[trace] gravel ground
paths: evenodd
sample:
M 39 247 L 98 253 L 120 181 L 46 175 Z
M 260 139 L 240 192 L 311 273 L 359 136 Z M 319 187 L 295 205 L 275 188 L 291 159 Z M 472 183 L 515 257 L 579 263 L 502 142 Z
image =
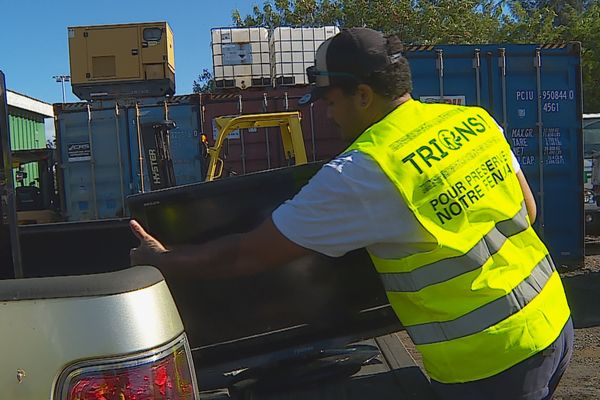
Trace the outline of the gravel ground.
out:
M 573 359 L 567 371 L 563 377 L 555 394 L 554 400 L 581 399 L 600 399 L 600 237 L 586 237 L 586 250 L 585 265 L 579 269 L 561 274 L 572 312 L 575 329 L 575 342 Z
M 570 365 L 562 379 L 555 393 L 554 400 L 595 400 L 600 399 L 600 236 L 588 237 L 586 239 L 586 250 L 585 265 L 575 269 L 565 269 L 561 274 L 571 309 L 575 328 L 575 335 L 574 354 Z M 398 333 L 403 343 L 418 365 L 422 368 L 422 360 L 405 331 Z

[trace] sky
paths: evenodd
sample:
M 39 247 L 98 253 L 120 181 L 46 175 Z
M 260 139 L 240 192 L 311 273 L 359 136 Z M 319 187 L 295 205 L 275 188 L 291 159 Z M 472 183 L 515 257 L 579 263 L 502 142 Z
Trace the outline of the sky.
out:
M 69 75 L 67 27 L 106 24 L 165 21 L 169 23 L 174 35 L 175 58 L 176 94 L 192 93 L 192 84 L 204 67 L 212 71 L 212 58 L 210 44 L 210 28 L 232 26 L 232 9 L 238 9 L 242 15 L 250 14 L 253 4 L 263 4 L 263 0 L 169 0 L 165 1 L 151 0 L 98 0 L 94 1 L 72 0 L 1 0 L 4 39 L 0 41 L 0 69 L 6 74 L 6 88 L 48 103 L 62 102 L 62 86 L 51 77 L 58 75 Z M 66 83 L 66 102 L 79 101 Z

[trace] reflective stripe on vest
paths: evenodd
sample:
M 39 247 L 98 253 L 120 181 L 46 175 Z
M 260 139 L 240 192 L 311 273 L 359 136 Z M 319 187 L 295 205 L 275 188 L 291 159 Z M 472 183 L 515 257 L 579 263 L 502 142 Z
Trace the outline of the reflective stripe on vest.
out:
M 409 254 L 399 259 L 383 259 L 370 255 L 380 274 L 391 305 L 423 356 L 424 365 L 431 378 L 444 383 L 466 382 L 489 377 L 514 365 L 551 344 L 559 334 L 570 313 L 561 283 L 546 249 L 530 225 L 521 189 L 510 159 L 510 147 L 494 120 L 481 108 L 435 104 L 429 105 L 409 100 L 365 131 L 346 151 L 358 150 L 374 159 L 402 196 L 403 200 L 422 226 L 438 243 L 432 250 Z
M 554 271 L 554 267 L 550 258 L 546 257 L 537 265 L 529 276 L 511 292 L 453 321 L 441 322 L 435 322 L 407 327 L 407 331 L 416 345 L 447 341 L 474 334 L 490 327 L 519 311 L 540 293 Z
M 416 292 L 428 286 L 440 283 L 481 267 L 490 257 L 498 251 L 509 237 L 527 229 L 528 223 L 526 219 L 527 211 L 524 203 L 518 214 L 513 219 L 498 222 L 486 236 L 482 239 L 467 253 L 462 256 L 444 259 L 421 267 L 411 272 L 384 273 L 380 274 L 384 288 L 389 292 Z

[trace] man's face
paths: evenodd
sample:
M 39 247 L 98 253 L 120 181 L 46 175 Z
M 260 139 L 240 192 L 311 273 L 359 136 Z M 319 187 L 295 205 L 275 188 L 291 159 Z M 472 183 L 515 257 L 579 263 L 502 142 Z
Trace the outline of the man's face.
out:
M 355 140 L 363 131 L 368 126 L 363 126 L 363 111 L 358 105 L 357 95 L 347 95 L 339 88 L 331 88 L 324 94 L 323 99 L 327 105 L 327 114 L 328 118 L 332 119 L 339 128 L 343 139 L 350 142 Z

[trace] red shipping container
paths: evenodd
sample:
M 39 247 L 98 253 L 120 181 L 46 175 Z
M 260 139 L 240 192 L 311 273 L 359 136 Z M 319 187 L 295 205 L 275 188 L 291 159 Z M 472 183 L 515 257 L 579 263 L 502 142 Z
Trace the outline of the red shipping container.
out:
M 300 111 L 301 121 L 306 153 L 309 161 L 327 160 L 343 151 L 347 145 L 341 139 L 336 125 L 327 118 L 326 104 L 321 101 L 299 107 L 298 100 L 311 89 L 305 86 L 298 87 L 246 89 L 234 92 L 202 95 L 202 131 L 207 136 L 210 146 L 214 145 L 216 135 L 215 118 L 221 116 L 292 111 Z M 224 161 L 223 176 L 234 174 L 244 174 L 288 165 L 284 155 L 279 128 L 259 128 L 253 131 L 244 129 L 233 135 L 225 142 L 221 156 Z

